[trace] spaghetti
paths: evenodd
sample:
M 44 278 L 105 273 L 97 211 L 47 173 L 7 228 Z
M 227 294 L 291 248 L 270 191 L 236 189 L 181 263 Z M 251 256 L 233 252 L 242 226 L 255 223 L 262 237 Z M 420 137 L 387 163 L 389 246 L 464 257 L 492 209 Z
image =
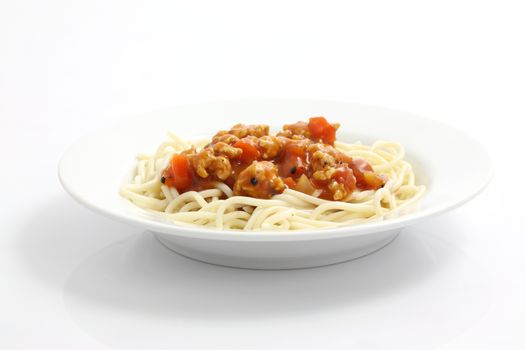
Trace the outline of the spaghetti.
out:
M 378 178 L 384 180 L 379 188 L 370 189 L 356 188 L 338 201 L 334 191 L 331 198 L 320 189 L 309 193 L 303 193 L 285 180 L 286 185 L 280 193 L 273 193 L 267 198 L 255 198 L 251 196 L 238 194 L 237 185 L 233 186 L 225 181 L 209 181 L 205 187 L 190 187 L 183 191 L 179 191 L 176 186 L 170 186 L 166 179 L 166 170 L 176 155 L 191 149 L 196 154 L 210 145 L 209 140 L 192 142 L 183 140 L 173 133 L 169 133 L 169 139 L 161 144 L 153 155 L 139 154 L 131 179 L 120 187 L 120 194 L 138 206 L 152 212 L 157 213 L 175 223 L 201 226 L 218 229 L 275 231 L 276 230 L 295 230 L 329 228 L 392 218 L 414 211 L 425 190 L 424 186 L 416 185 L 416 179 L 411 165 L 404 159 L 405 153 L 403 146 L 397 143 L 385 141 L 378 141 L 369 146 L 358 143 L 350 144 L 331 140 L 334 149 L 353 159 L 362 159 L 369 164 Z

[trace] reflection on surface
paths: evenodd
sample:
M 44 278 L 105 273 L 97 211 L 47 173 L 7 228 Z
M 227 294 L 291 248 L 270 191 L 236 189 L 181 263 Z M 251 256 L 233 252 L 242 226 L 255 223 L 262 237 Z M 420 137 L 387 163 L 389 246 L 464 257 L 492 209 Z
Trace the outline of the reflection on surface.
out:
M 61 289 L 63 284 L 72 271 L 85 257 L 117 240 L 132 236 L 139 231 L 127 225 L 104 218 L 83 207 L 65 194 L 44 200 L 36 209 L 24 213 L 24 224 L 17 233 L 17 252 L 21 263 L 25 266 L 40 280 L 51 287 Z
M 194 261 L 178 255 L 165 248 L 149 233 L 144 233 L 108 247 L 85 261 L 71 276 L 68 282 L 68 293 L 127 312 L 133 312 L 164 315 L 175 315 L 186 317 L 220 318 L 235 317 L 240 314 L 250 317 L 263 317 L 292 312 L 302 312 L 311 313 L 317 309 L 359 303 L 365 299 L 377 297 L 394 292 L 431 275 L 442 266 L 436 264 L 435 259 L 419 240 L 401 238 L 391 243 L 392 247 L 347 264 L 339 264 L 320 268 L 285 271 L 268 271 L 227 268 Z
M 440 230 L 452 228 L 446 224 L 433 226 L 433 230 L 412 229 L 405 232 L 387 247 L 371 255 L 347 263 L 314 269 L 283 271 L 260 271 L 236 269 L 210 265 L 184 258 L 166 249 L 149 232 L 133 236 L 103 249 L 86 259 L 71 274 L 65 287 L 65 301 L 71 315 L 82 328 L 102 342 L 119 348 L 134 349 L 149 349 L 153 338 L 158 344 L 191 342 L 197 348 L 213 339 L 219 345 L 235 348 L 270 349 L 277 340 L 292 349 L 318 343 L 321 349 L 327 337 L 342 339 L 333 348 L 347 349 L 351 345 L 374 349 L 383 347 L 394 341 L 401 346 L 427 346 L 441 343 L 468 327 L 485 311 L 489 299 L 484 274 L 468 258 L 436 238 Z M 257 344 L 253 344 L 252 338 L 258 338 Z M 379 338 L 375 332 L 382 332 Z

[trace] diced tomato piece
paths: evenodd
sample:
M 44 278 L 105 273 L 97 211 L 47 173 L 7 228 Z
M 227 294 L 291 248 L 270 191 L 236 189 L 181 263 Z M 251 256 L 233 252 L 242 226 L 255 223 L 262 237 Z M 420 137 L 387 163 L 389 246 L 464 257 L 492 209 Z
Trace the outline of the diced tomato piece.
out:
M 291 142 L 286 145 L 285 150 L 288 156 L 295 156 L 299 157 L 304 158 L 306 154 L 306 148 L 305 144 Z
M 288 187 L 289 188 L 293 189 L 295 188 L 297 184 L 293 178 L 291 177 L 286 177 L 284 180 L 284 182 Z
M 371 166 L 368 162 L 363 159 L 359 158 L 353 158 L 352 161 L 349 165 L 353 171 L 355 177 L 356 177 L 357 184 L 360 188 L 365 182 L 364 177 L 364 173 L 367 171 L 373 171 L 372 167 Z
M 309 119 L 309 123 L 308 125 L 312 139 L 316 141 L 321 141 L 327 144 L 333 145 L 336 138 L 336 128 L 325 119 L 325 118 L 321 116 L 319 117 L 313 117 Z
M 380 188 L 384 185 L 385 182 L 383 177 L 375 173 L 368 171 L 364 173 L 364 178 L 366 186 L 366 189 L 376 190 Z
M 175 154 L 172 158 L 170 164 L 164 172 L 163 175 L 163 182 L 169 187 L 173 187 L 180 191 L 184 191 L 191 187 L 192 183 L 193 175 L 189 160 L 187 156 L 182 154 Z
M 343 184 L 349 193 L 353 192 L 355 190 L 356 186 L 356 178 L 353 173 L 352 169 L 348 168 L 349 167 L 345 165 L 340 167 L 339 167 L 336 172 L 332 177 L 333 179 L 339 183 Z
M 384 183 L 384 179 L 380 176 L 374 173 L 372 167 L 366 160 L 358 158 L 352 159 L 351 165 L 354 175 L 356 179 L 357 187 L 364 190 L 376 190 L 382 187 Z
M 262 157 L 256 145 L 251 139 L 247 138 L 243 138 L 236 142 L 233 146 L 239 148 L 243 151 L 240 157 L 241 162 L 248 164 L 252 163 L 254 160 L 258 160 Z

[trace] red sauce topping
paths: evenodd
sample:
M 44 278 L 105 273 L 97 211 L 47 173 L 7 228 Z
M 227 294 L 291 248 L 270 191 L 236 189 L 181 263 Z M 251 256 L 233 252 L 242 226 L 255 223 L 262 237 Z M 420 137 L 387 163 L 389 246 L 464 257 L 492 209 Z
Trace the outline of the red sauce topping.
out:
M 302 122 L 283 126 L 283 130 L 273 136 L 269 134 L 269 127 L 265 125 L 249 125 L 237 124 L 228 131 L 219 131 L 213 138 L 211 143 L 198 152 L 192 149 L 174 155 L 169 165 L 164 171 L 161 181 L 170 187 L 176 188 L 179 192 L 198 191 L 215 187 L 217 182 L 223 182 L 233 190 L 234 194 L 266 199 L 275 194 L 283 192 L 286 187 L 309 194 L 320 192 L 320 197 L 329 200 L 343 200 L 355 190 L 377 190 L 385 184 L 386 178 L 375 173 L 369 163 L 362 159 L 352 158 L 333 147 L 339 125 L 330 123 L 323 117 L 312 117 L 308 123 Z

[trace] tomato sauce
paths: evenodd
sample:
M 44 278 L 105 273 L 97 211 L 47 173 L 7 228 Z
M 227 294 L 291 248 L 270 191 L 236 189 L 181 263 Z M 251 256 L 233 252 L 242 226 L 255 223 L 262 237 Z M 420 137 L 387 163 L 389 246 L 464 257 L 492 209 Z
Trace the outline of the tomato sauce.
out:
M 180 154 L 174 154 L 169 166 L 164 170 L 161 181 L 169 187 L 174 187 L 180 192 L 199 191 L 215 187 L 218 182 L 223 182 L 232 189 L 235 195 L 243 195 L 258 198 L 268 198 L 289 188 L 311 195 L 315 194 L 326 200 L 343 200 L 355 190 L 376 190 L 384 185 L 386 178 L 375 173 L 371 165 L 363 159 L 352 158 L 333 147 L 339 125 L 328 123 L 324 117 L 313 117 L 308 121 L 287 125 L 275 136 L 269 135 L 269 128 L 264 125 L 249 125 L 237 124 L 228 131 L 220 131 L 213 137 L 214 141 L 201 150 L 187 150 Z

